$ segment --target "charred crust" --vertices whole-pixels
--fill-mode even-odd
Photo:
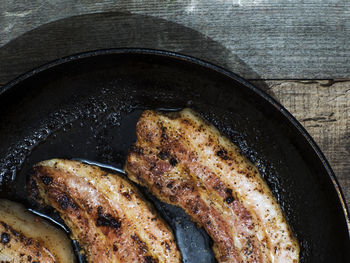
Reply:
[[[33,244],[33,240],[32,239],[25,236],[22,233],[18,232],[15,230],[10,226],[3,222],[1,222],[1,225],[12,234],[13,237],[20,240],[20,242],[24,244],[26,246],[32,245]],[[9,233],[3,232],[0,237],[0,243],[7,244],[10,241],[11,237]],[[8,240],[8,242],[6,243],[6,240]],[[3,242],[4,240],[5,242],[5,243]]]
[[[174,182],[172,181],[165,186],[170,189],[173,188],[174,184]]]
[[[225,201],[227,204],[231,204],[234,200],[234,198],[232,197],[227,197],[226,199],[225,197]]]
[[[228,204],[230,204],[234,202],[234,198],[231,196],[226,198],[225,197],[225,202]]]
[[[187,119],[181,119],[181,123],[185,125],[190,125],[190,121]]]
[[[225,191],[227,195],[226,199],[225,197],[225,201],[227,204],[231,204],[234,200],[232,189],[227,188],[226,190],[225,188]]]
[[[158,263],[158,260],[154,258],[151,256],[145,256],[144,259],[144,263]]]
[[[113,244],[113,251],[116,251],[114,252],[118,251],[118,248],[116,244]]]
[[[193,214],[197,214],[199,211],[198,205],[196,202],[196,204],[192,209]]]
[[[41,176],[40,178],[43,183],[47,186],[51,184],[53,180],[51,177],[47,176]]]
[[[248,239],[246,244],[246,248],[244,250],[244,254],[248,255],[248,256],[252,254],[253,254],[254,250],[254,248],[252,244],[250,239]]]
[[[3,222],[1,222],[1,225],[7,230],[11,229],[10,228],[10,226],[9,226]]]
[[[151,171],[155,169],[157,165],[155,164],[157,163],[154,162],[150,163],[150,169]]]
[[[11,238],[9,234],[5,232],[4,232],[1,234],[0,241],[2,244],[6,244],[10,242]]]
[[[169,151],[165,150],[163,150],[159,152],[157,156],[162,160],[165,160],[169,158],[170,156],[170,155]]]
[[[231,190],[233,189],[228,188],[226,190],[225,188],[225,193],[226,191],[227,195],[232,196],[233,191]]]
[[[130,153],[134,153],[138,155],[143,155],[143,148],[139,147],[135,145],[132,145],[130,148]]]
[[[216,154],[217,156],[224,160],[228,160],[229,159],[227,155],[227,151],[225,149],[221,149],[217,151]]]
[[[173,167],[177,165],[178,161],[173,157],[169,160],[170,165],[173,166]]]
[[[145,140],[149,142],[152,142],[153,140],[153,135],[155,135],[151,132],[149,132],[145,134]]]
[[[131,235],[131,237],[136,243],[141,245],[145,245],[145,243],[141,240],[137,234],[133,234],[135,235]]]
[[[168,243],[167,243],[165,240],[164,245],[167,251],[170,251],[171,249]]]
[[[169,161],[170,165],[174,167],[174,165],[175,167],[178,163],[177,159],[173,156],[171,156],[169,150],[164,149],[160,151],[157,155],[157,157],[164,161],[164,160],[168,160],[169,158]]]
[[[117,230],[120,229],[121,225],[121,221],[119,219],[115,218],[110,214],[105,214],[102,212],[102,208],[100,205],[97,209],[97,212],[98,216],[96,222],[96,226],[112,227],[113,228]]]
[[[87,213],[90,214],[91,214],[93,208],[91,207],[93,206],[88,205],[87,208]]]
[[[63,194],[59,196],[57,200],[58,203],[63,210],[65,210],[69,208],[71,208],[75,210],[79,209],[78,208],[78,207],[75,203],[71,198],[64,194]]]
[[[199,204],[198,199],[196,200],[190,199],[186,201],[186,205],[190,211],[194,214],[198,214],[199,212]]]
[[[161,139],[164,140],[168,140],[168,137],[166,133],[166,128],[163,126],[161,126]]]
[[[135,242],[138,246],[138,248],[141,254],[142,253],[146,253],[148,250],[146,243],[141,240],[137,234],[133,234],[135,235],[131,235],[131,237]]]

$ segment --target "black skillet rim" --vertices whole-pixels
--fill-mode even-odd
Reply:
[[[181,60],[204,67],[222,74],[238,82],[244,86],[250,89],[257,94],[263,99],[273,106],[292,124],[307,141],[315,153],[321,161],[331,180],[335,189],[343,210],[344,216],[347,226],[348,233],[350,239],[350,217],[347,205],[339,183],[329,163],[319,147],[310,135],[291,113],[272,97],[246,80],[232,72],[206,61],[182,54],[169,51],[161,50],[138,48],[113,48],[109,49],[104,49],[91,51],[75,54],[49,62],[38,67],[19,76],[5,85],[0,92],[0,96],[13,87],[31,77],[43,71],[68,62],[86,58],[104,55],[129,54],[139,54],[161,56]]]

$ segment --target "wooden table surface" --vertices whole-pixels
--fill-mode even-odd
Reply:
[[[297,118],[317,142],[329,161],[342,187],[348,206],[350,205],[350,2],[346,0],[317,0],[301,1],[279,0],[191,0],[184,1],[172,0],[151,0],[147,1],[123,0],[117,2],[112,0],[49,1],[2,0],[0,7],[0,87],[16,76],[46,62],[75,53],[101,48],[140,47],[169,50],[201,58],[222,66],[248,79],[278,100]]]

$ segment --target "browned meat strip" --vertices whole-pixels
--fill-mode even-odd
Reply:
[[[289,227],[277,202],[255,166],[248,161],[240,152],[238,148],[218,131],[215,127],[207,123],[191,110],[186,109],[180,112],[166,114],[153,111],[144,111],[137,124],[137,141],[130,150],[125,167],[130,179],[146,187],[161,200],[183,208],[192,218],[196,222],[203,226],[214,241],[214,252],[219,262],[299,262],[299,248],[298,243]]]
[[[97,167],[87,165],[74,161],[54,159],[39,163],[35,167],[35,175],[31,177],[29,187],[33,197],[48,205],[54,207],[71,230],[73,239],[77,240],[84,251],[89,262],[100,263],[115,262],[166,263],[181,262],[181,257],[173,237],[172,233],[163,220],[158,217],[149,203],[145,201],[136,188],[120,176],[106,173]]]
[[[72,249],[70,240],[68,238],[65,233],[34,215],[27,211],[22,205],[8,200],[0,199],[0,262],[16,263],[33,262],[58,263],[71,263],[75,262],[75,256]]]

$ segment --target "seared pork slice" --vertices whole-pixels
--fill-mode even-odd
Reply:
[[[95,166],[88,165],[75,161],[55,159],[38,163],[34,168],[35,173],[31,178],[29,184],[29,192],[33,198],[56,209],[71,231],[73,239],[77,240],[84,252],[88,262],[98,263],[117,262],[151,263],[155,262],[164,263],[176,263],[181,262],[181,257],[176,245],[172,232],[162,219],[156,213],[150,204],[142,196],[134,186],[125,179],[117,175],[108,173]]]
[[[5,199],[0,199],[0,262],[16,263],[33,262],[58,263],[71,263],[75,262],[75,256],[72,249],[70,240],[63,231],[51,225],[47,222],[35,215],[31,213],[22,205]]]
[[[214,126],[209,124],[190,109],[186,109],[180,112],[164,113],[153,111],[145,111],[138,121],[136,130],[137,140],[130,150],[125,167],[129,178],[133,181],[145,187],[162,201],[178,206],[185,210],[195,222],[204,227],[214,242],[213,249],[218,262],[299,262],[299,245],[284,217],[282,210],[256,167],[246,158],[241,154],[239,148],[217,130]]]

